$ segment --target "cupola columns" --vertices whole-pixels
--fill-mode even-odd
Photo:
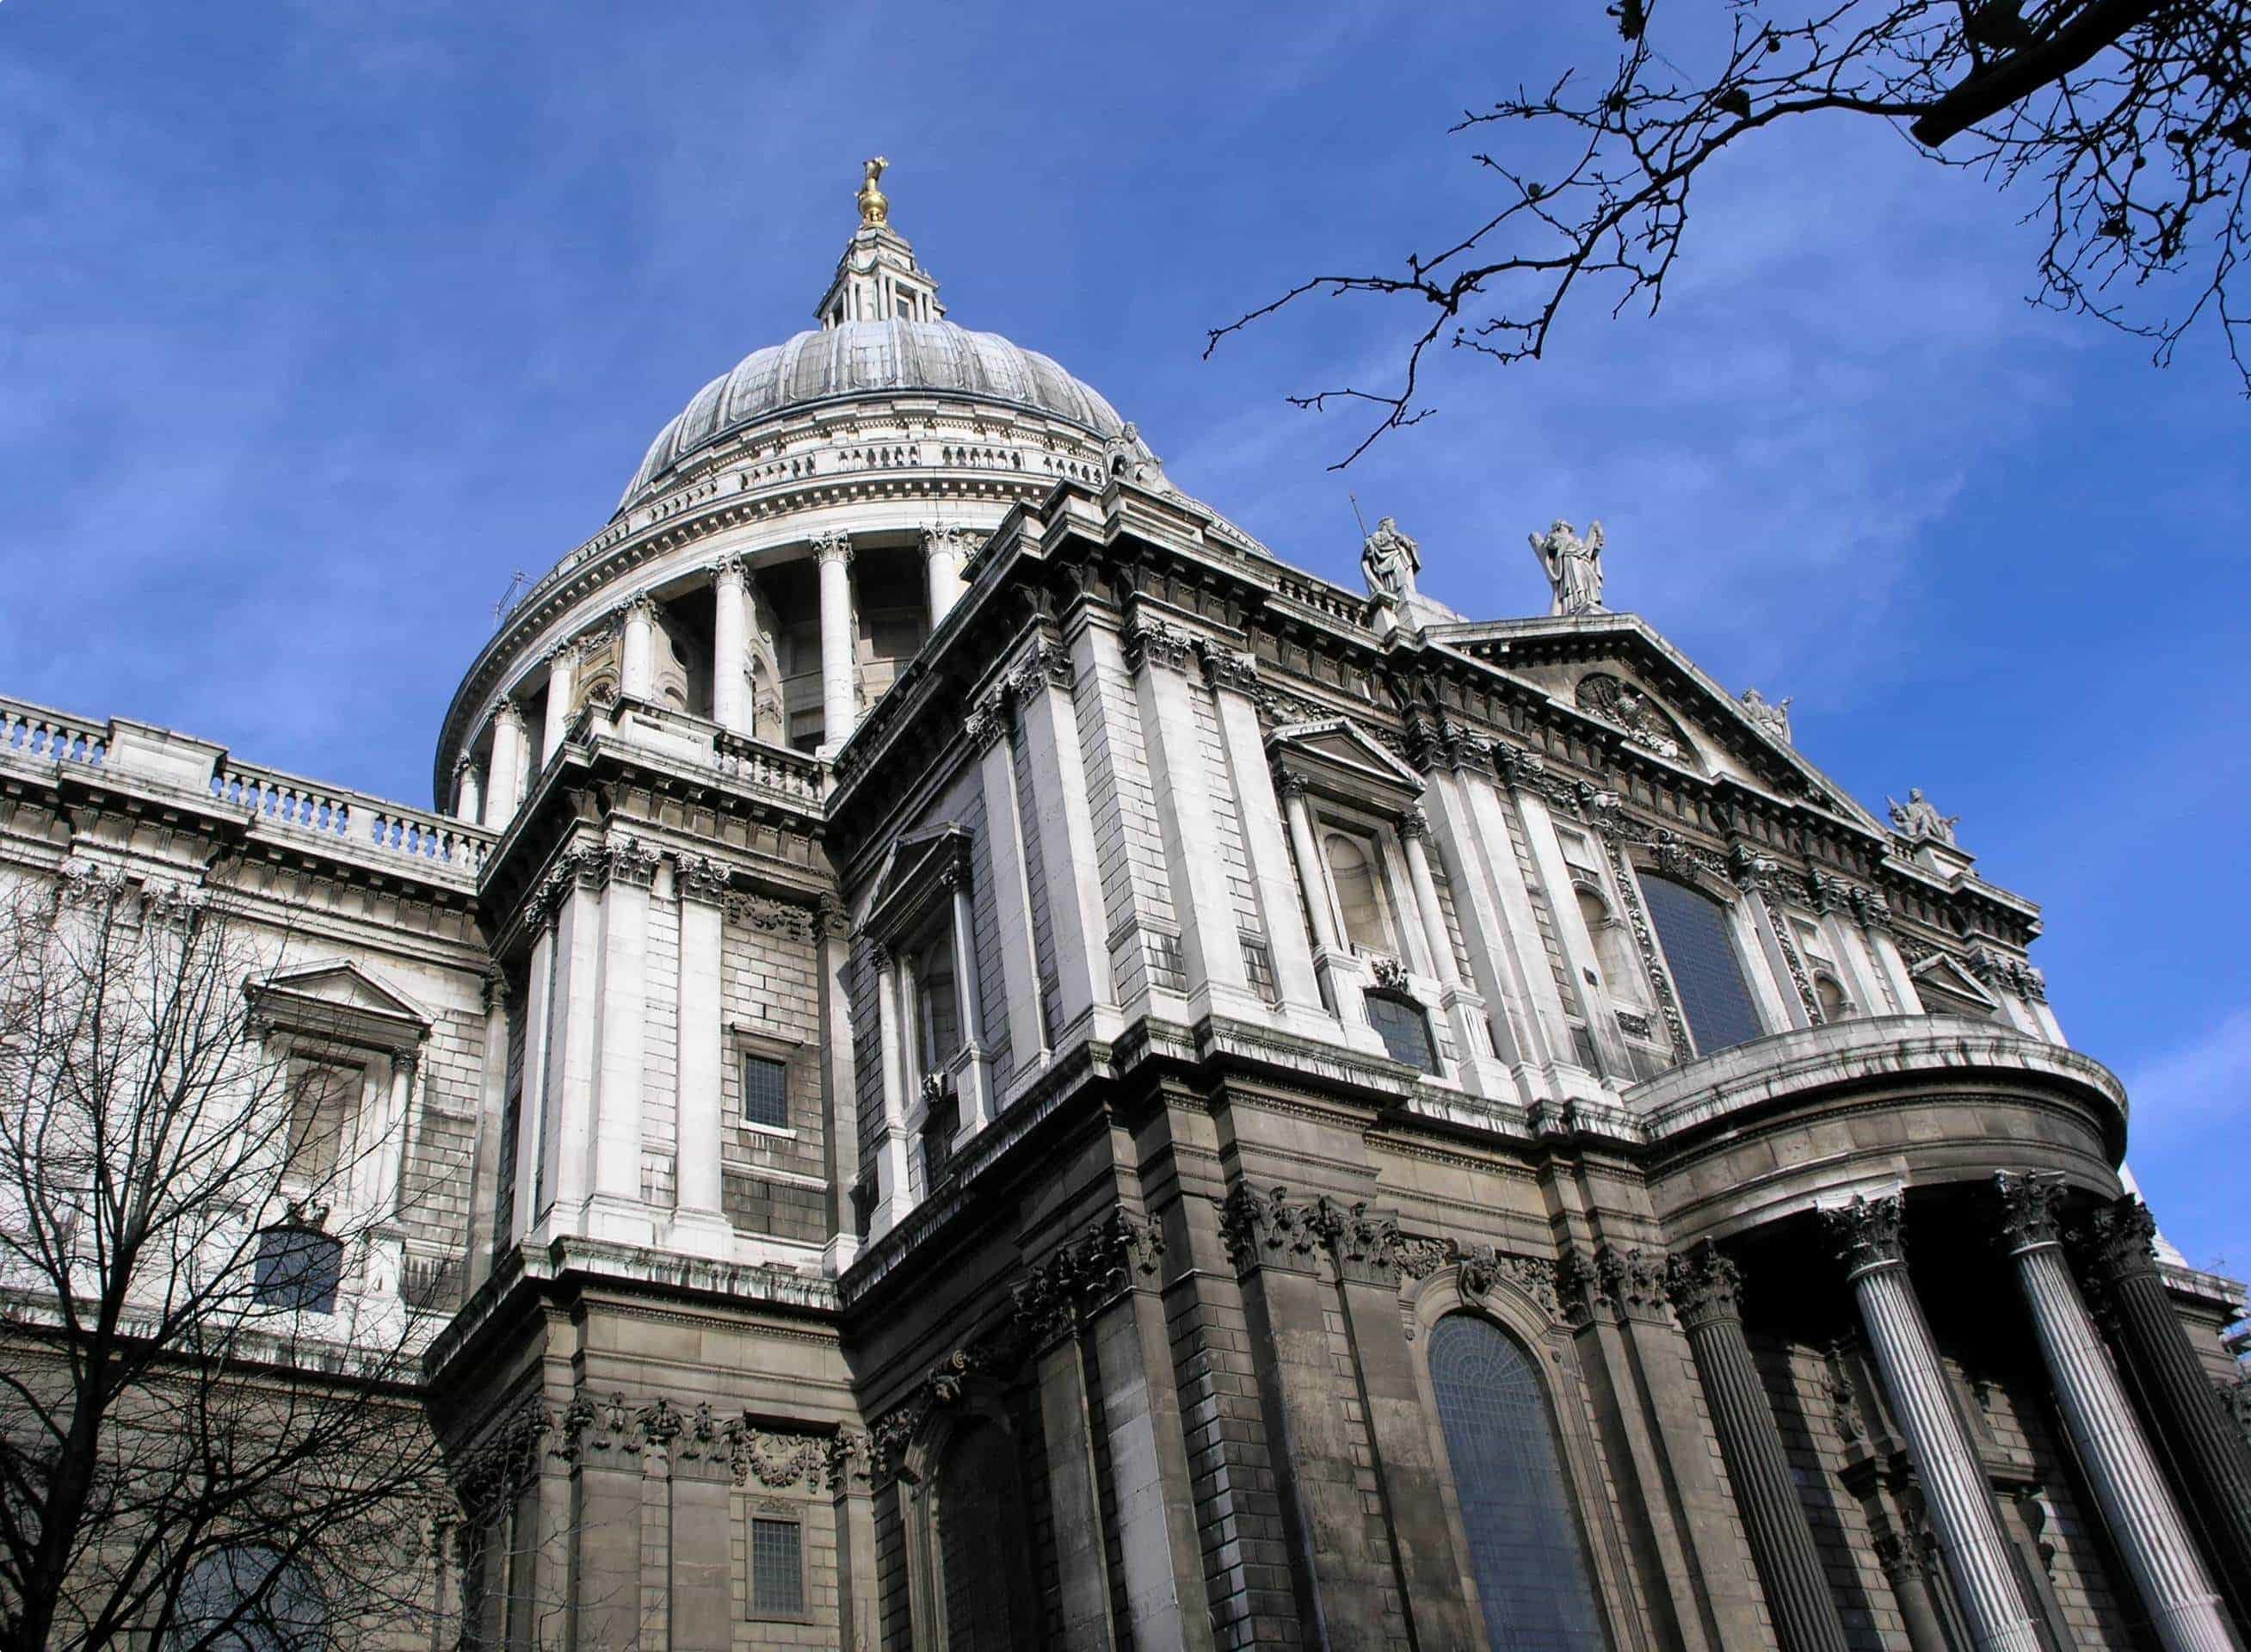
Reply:
[[[575,640],[558,645],[550,654],[547,694],[539,766],[543,771],[562,746],[570,724],[575,695],[575,671],[578,650]]]
[[[655,626],[655,604],[645,595],[628,603],[625,612],[623,644],[620,667],[620,693],[627,698],[647,699],[652,692],[654,676],[654,639]]]
[[[513,702],[503,701],[494,715],[491,753],[481,822],[489,830],[502,831],[509,826],[520,799],[526,772],[526,733],[523,715]]]
[[[966,589],[961,577],[962,540],[958,532],[944,529],[925,530],[922,540],[927,586],[930,625],[933,632]]]
[[[715,600],[713,681],[713,719],[733,733],[746,735],[752,733],[746,673],[746,573],[739,556],[728,556],[713,569]]]
[[[819,570],[820,636],[824,718],[823,747],[831,755],[848,739],[856,722],[855,653],[849,569],[853,553],[848,535],[831,532],[814,540],[814,548]]]

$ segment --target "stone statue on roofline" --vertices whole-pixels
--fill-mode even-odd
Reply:
[[[1908,799],[1903,804],[1887,796],[1889,817],[1895,829],[1914,841],[1934,840],[1952,847],[1956,846],[1955,828],[1961,817],[1941,815],[1919,787],[1911,787]]]
[[[1792,743],[1789,708],[1795,696],[1785,696],[1779,702],[1769,702],[1756,688],[1749,688],[1743,692],[1740,702],[1747,717],[1764,732],[1785,745]]]
[[[1601,558],[1605,536],[1600,520],[1592,521],[1583,539],[1567,520],[1557,518],[1546,533],[1527,536],[1552,588],[1551,616],[1570,616],[1605,612],[1601,600],[1603,578]]]
[[[1361,563],[1371,597],[1379,607],[1396,608],[1418,595],[1416,581],[1421,567],[1419,543],[1398,529],[1395,518],[1385,515],[1364,540]]]

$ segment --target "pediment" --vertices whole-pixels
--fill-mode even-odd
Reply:
[[[1784,798],[1800,798],[1859,825],[1880,839],[1888,836],[1887,827],[1797,751],[1777,724],[1763,721],[1635,615],[1617,614],[1600,618],[1490,622],[1439,628],[1432,638],[1543,691],[1557,704],[1579,712],[1614,733],[1621,746],[1715,778],[1729,778]]]
[[[952,887],[952,875],[966,870],[970,847],[969,833],[959,826],[951,824],[903,835],[890,847],[873,884],[865,928],[878,941],[889,940],[917,924]]]
[[[353,959],[330,959],[277,971],[246,985],[261,1020],[281,1030],[321,1039],[397,1050],[410,1049],[427,1036],[434,1019],[423,1006]]]
[[[1919,994],[1932,993],[1940,1000],[1936,1004],[1925,998],[1925,1007],[1936,1013],[1951,1007],[1949,1000],[1965,1001],[1984,1014],[1999,1014],[2003,1007],[1998,999],[1979,982],[1948,954],[1936,953],[1909,968]]]
[[[1351,798],[1404,803],[1419,795],[1423,788],[1423,778],[1351,719],[1340,717],[1277,728],[1265,736],[1269,758],[1278,768],[1299,776],[1324,791]]]

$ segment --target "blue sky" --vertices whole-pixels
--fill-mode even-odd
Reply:
[[[1485,201],[1471,151],[1512,136],[1448,137],[1449,113],[1555,71],[1580,46],[1537,8],[1333,6],[460,5],[152,7],[97,0],[0,3],[0,545],[15,596],[0,612],[0,693],[184,727],[258,761],[424,803],[438,718],[515,570],[537,574],[600,526],[654,432],[712,374],[804,325],[849,228],[860,157],[887,153],[895,221],[941,280],[953,318],[1054,354],[1139,422],[1174,478],[1305,567],[1356,579],[1349,488],[1422,540],[1432,593],[1479,616],[1545,607],[1524,535],[1557,515],[1605,520],[1611,605],[1644,613],[1724,682],[1793,695],[1799,746],[1867,802],[1924,785],[1991,878],[2045,904],[2049,934],[2035,949],[2067,1032],[2134,1089],[2136,1171],[2191,1259],[2251,1269],[2241,1170],[2251,1034],[2245,864],[2247,407],[2207,349],[2160,374],[2131,341],[2026,308],[2032,232],[1977,182],[1919,164],[1896,135],[1845,119],[1731,161],[1702,186],[1684,260],[1660,316],[1610,322],[1590,306],[1531,367],[1442,359],[1430,383],[1442,412],[1333,476],[1357,428],[1289,409],[1282,395],[1379,371],[1413,317],[1323,301],[1199,361],[1204,331],[1315,269],[1387,264],[1455,229]]]

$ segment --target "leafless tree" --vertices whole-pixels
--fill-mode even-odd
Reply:
[[[419,1607],[440,1476],[415,1388],[417,1335],[395,1292],[362,1288],[391,1211],[371,1209],[366,1190],[403,1120],[354,1115],[264,1021],[256,985],[274,964],[286,938],[236,914],[225,890],[169,891],[92,873],[13,884],[0,900],[0,1643],[8,1648],[291,1649],[340,1646]]]
[[[1541,91],[1521,87],[1484,111],[1465,111],[1453,132],[1513,127],[1521,149],[1476,155],[1495,187],[1485,217],[1435,252],[1410,253],[1401,273],[1318,274],[1209,335],[1206,356],[1227,336],[1307,295],[1403,297],[1424,306],[1427,319],[1389,388],[1336,387],[1291,398],[1295,405],[1367,404],[1378,420],[1340,465],[1348,464],[1384,432],[1426,417],[1418,380],[1427,350],[1442,342],[1507,363],[1542,356],[1557,317],[1582,287],[1608,298],[1613,316],[1637,301],[1656,309],[1685,238],[1693,185],[1721,155],[1824,113],[1886,120],[1928,160],[1977,171],[2028,210],[2041,235],[2033,303],[2092,317],[2146,341],[2162,366],[2192,328],[2206,324],[2250,389],[2244,301],[2235,282],[2251,156],[2251,65],[2246,62],[2251,0],[1821,0],[1801,10],[1783,0],[1708,0],[1675,13],[1655,0],[1616,0],[1606,8],[1621,40],[1615,64],[1599,74],[1569,67]],[[1553,144],[1552,165],[1534,163],[1532,151]]]

